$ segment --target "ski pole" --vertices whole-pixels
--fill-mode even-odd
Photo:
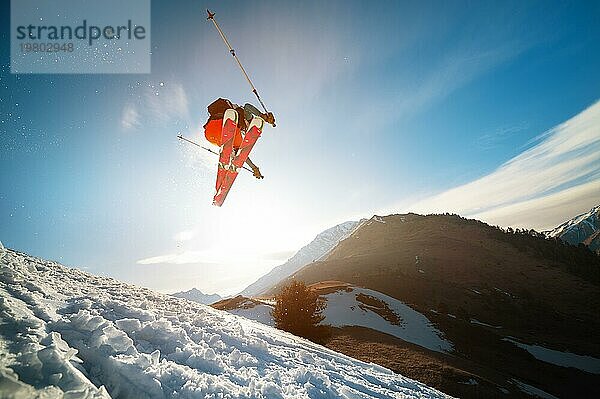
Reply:
[[[269,112],[266,107],[259,95],[256,88],[252,82],[250,78],[237,56],[234,49],[233,49],[214,17],[216,13],[212,13],[207,9],[208,16],[206,20],[211,20],[218,31],[221,37],[228,48],[230,53],[234,58],[246,79],[251,87],[253,92],[257,98],[265,112],[268,114]],[[275,124],[272,125],[275,127]]]
[[[182,136],[183,135],[179,135],[176,137],[180,139],[203,149],[211,153],[217,155],[221,155],[215,151],[205,147],[197,143]],[[253,171],[247,167],[246,166],[242,166],[243,169],[253,173]]]

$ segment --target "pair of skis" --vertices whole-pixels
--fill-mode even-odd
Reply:
[[[233,145],[236,133],[238,122],[238,114],[234,109],[229,109],[224,112],[222,131],[222,135],[216,183],[216,193],[213,200],[213,205],[220,207],[224,202],[238,174],[239,169],[243,167],[253,147],[261,134],[264,123],[262,118],[254,116],[243,138],[242,143],[238,149],[234,149]]]

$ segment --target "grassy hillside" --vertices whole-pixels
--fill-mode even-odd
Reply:
[[[585,353],[599,355],[600,347],[596,333],[600,327],[597,316],[600,312],[600,291],[595,273],[600,269],[600,259],[585,248],[572,247],[557,241],[518,232],[506,232],[478,221],[468,220],[452,215],[435,215],[425,216],[409,214],[391,216],[365,224],[335,248],[325,261],[313,263],[303,268],[292,277],[311,283],[327,280],[338,280],[373,289],[399,299],[424,312],[432,310],[445,314],[449,313],[467,321],[473,319],[502,328],[504,333],[526,339],[547,342],[558,348],[565,347]]]

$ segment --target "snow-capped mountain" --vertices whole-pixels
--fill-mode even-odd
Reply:
[[[207,305],[220,301],[223,298],[217,294],[206,294],[195,288],[193,288],[187,291],[178,292],[171,295],[180,298],[187,299],[192,301]]]
[[[348,237],[355,229],[359,225],[359,221],[347,221],[324,231],[317,235],[314,240],[302,248],[291,258],[285,263],[274,268],[269,272],[247,287],[240,294],[244,296],[255,296],[265,292],[268,289],[283,279],[291,275],[306,265],[322,258],[326,255],[342,240]]]
[[[446,398],[445,394],[379,366],[359,361],[279,330],[193,302],[120,282],[111,278],[97,276],[10,250],[1,249],[0,255],[0,398],[62,397],[77,398],[299,398]]]
[[[593,251],[600,252],[600,204],[587,212],[579,215],[563,223],[554,229],[545,232],[546,236],[551,237],[557,237],[573,245],[577,245],[583,243],[589,247]]]

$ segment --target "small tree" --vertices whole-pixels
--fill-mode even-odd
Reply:
[[[300,336],[313,340],[322,340],[325,336],[325,329],[318,324],[324,319],[322,311],[325,307],[325,302],[319,298],[319,295],[308,287],[303,282],[295,280],[282,288],[276,298],[276,304],[272,312],[276,327],[294,334]]]

